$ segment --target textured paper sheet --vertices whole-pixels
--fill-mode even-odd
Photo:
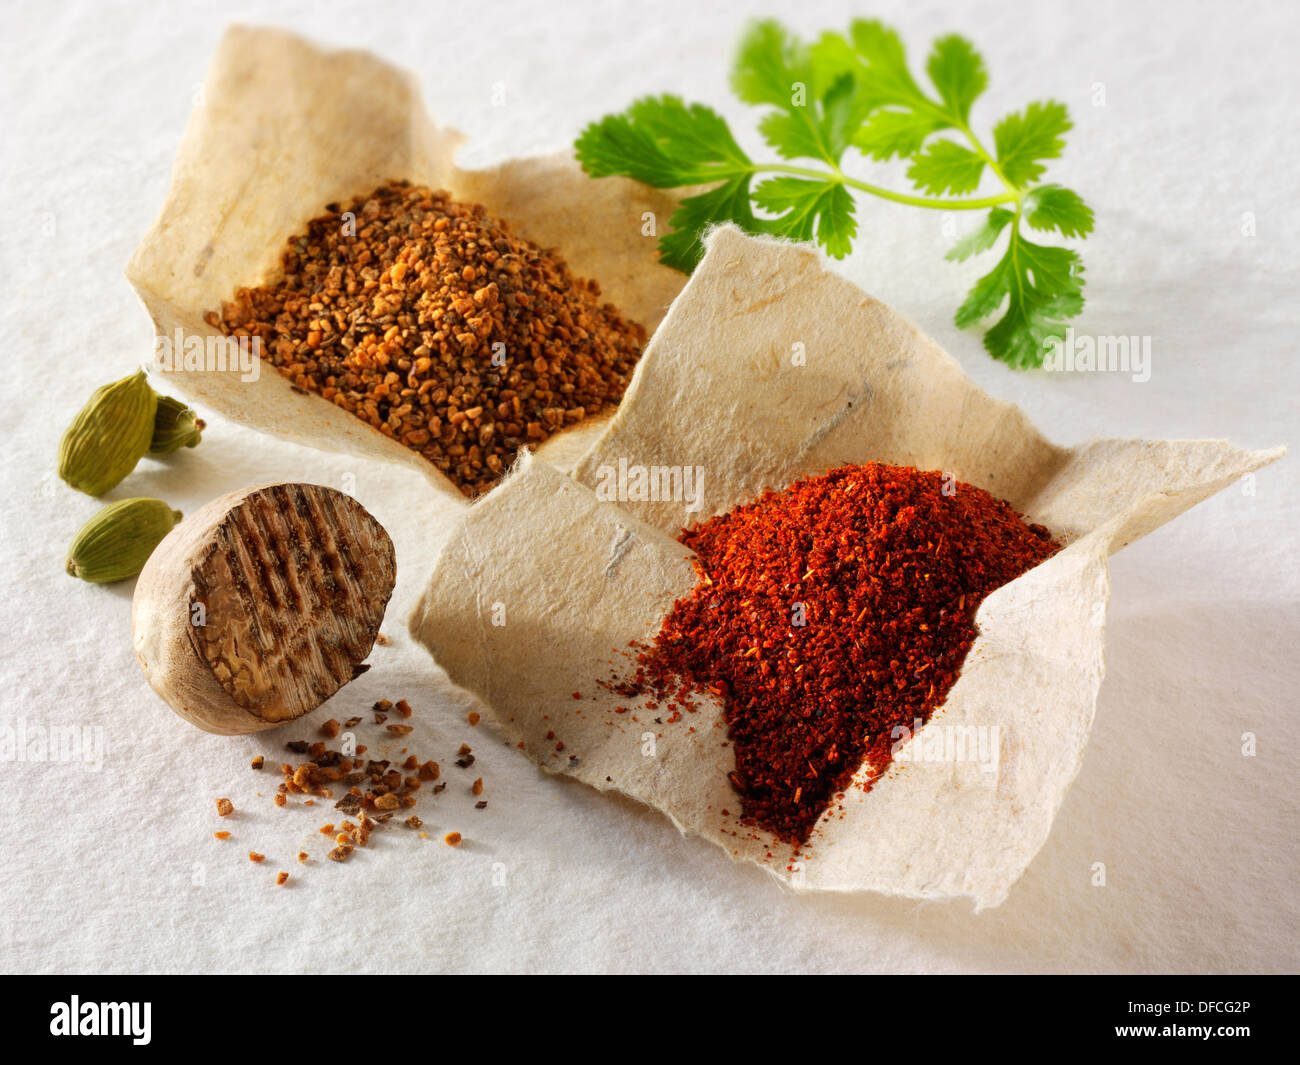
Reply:
[[[241,288],[275,278],[286,242],[329,204],[367,193],[393,178],[446,189],[459,199],[482,203],[519,234],[545,247],[557,247],[578,277],[597,279],[604,296],[652,332],[685,278],[656,262],[654,238],[642,234],[644,212],[666,220],[674,206],[673,196],[624,179],[591,180],[566,153],[475,171],[459,169],[453,161],[463,135],[436,125],[426,112],[414,77],[363,51],[325,51],[288,32],[234,26],[223,37],[174,163],[172,183],[160,215],[132,257],[127,274],[148,309],[160,338],[220,336],[203,319]],[[449,502],[466,503],[448,479],[424,459],[326,400],[293,392],[289,382],[267,364],[254,382],[223,369],[168,373],[162,387],[245,425],[300,444],[407,464],[426,474]],[[566,468],[600,432],[609,414],[593,417],[546,440],[538,452]]]
[[[568,477],[538,458],[521,460],[508,480],[460,518],[411,620],[411,631],[455,681],[487,703],[509,740],[545,769],[628,794],[665,812],[681,829],[711,840],[737,859],[756,862],[797,888],[872,891],[925,898],[970,897],[978,909],[1000,904],[1043,843],[1083,756],[1103,672],[1108,555],[1283,452],[1242,450],[1220,441],[1100,440],[1071,449],[1051,445],[1017,409],[977,390],[951,358],[899,315],[830,272],[805,248],[751,238],[728,226],[712,233],[705,259],[654,335],[616,418]],[[1059,555],[987,598],[977,614],[979,636],[948,699],[910,746],[980,728],[993,758],[895,762],[868,794],[855,787],[825,815],[796,863],[764,833],[738,825],[739,801],[726,780],[733,760],[717,704],[670,724],[655,724],[653,712],[615,713],[634,702],[599,685],[627,663],[627,643],[652,639],[671,604],[696,583],[688,552],[672,538],[682,526],[842,463],[880,461],[943,470],[1001,496],[1069,543]],[[689,513],[683,501],[607,500],[620,467],[699,467],[704,473],[702,507]]]

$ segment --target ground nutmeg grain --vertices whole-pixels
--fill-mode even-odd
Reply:
[[[278,280],[240,291],[206,321],[229,336],[259,338],[262,356],[298,388],[324,397],[425,457],[471,499],[494,486],[522,447],[535,446],[556,432],[619,403],[646,338],[645,329],[602,300],[597,282],[575,278],[559,254],[511,234],[506,223],[489,216],[481,205],[456,202],[445,192],[395,181],[345,205],[329,204],[285,250]]]

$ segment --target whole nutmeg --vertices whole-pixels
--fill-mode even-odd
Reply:
[[[276,727],[311,711],[364,670],[395,583],[395,554],[390,538],[376,520],[354,499],[326,486],[286,483],[250,487],[217,499],[174,528],[151,555],[136,585],[132,609],[133,640],[137,656],[151,687],[182,717],[210,733],[242,734]]]

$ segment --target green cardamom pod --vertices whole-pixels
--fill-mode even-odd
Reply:
[[[200,441],[204,422],[197,418],[195,411],[179,400],[159,394],[149,450],[151,454],[168,455],[184,447],[194,448]]]
[[[157,397],[142,371],[97,389],[64,434],[59,447],[59,475],[71,486],[92,496],[102,496],[129,474],[149,448],[153,433]]]
[[[66,563],[67,574],[94,583],[109,583],[128,579],[139,574],[151,554],[182,516],[163,501],[150,498],[131,498],[110,504],[93,516],[79,531],[69,548]]]

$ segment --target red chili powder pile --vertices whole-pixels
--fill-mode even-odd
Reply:
[[[976,635],[974,615],[983,598],[1060,550],[1045,527],[1026,524],[1010,506],[982,489],[913,468],[871,464],[836,468],[685,530],[678,539],[696,553],[696,589],[674,605],[653,646],[639,654],[636,675],[618,690],[628,694],[650,691],[688,706],[691,688],[707,689],[722,697],[736,764],[731,780],[741,797],[742,819],[796,845],[806,842],[820,816],[866,762],[874,780],[889,764],[894,728],[926,721],[946,696]]]

